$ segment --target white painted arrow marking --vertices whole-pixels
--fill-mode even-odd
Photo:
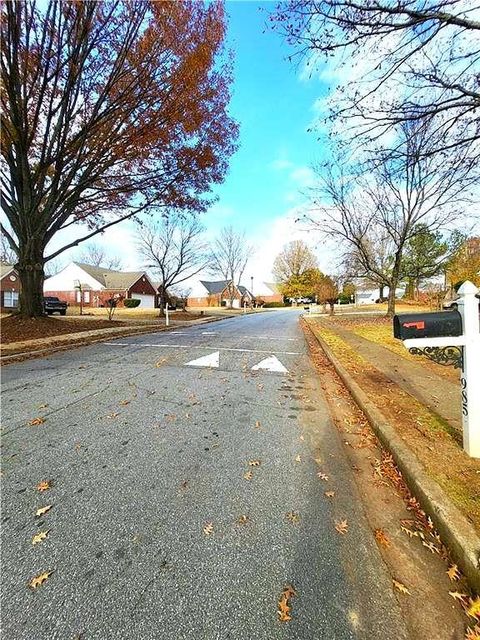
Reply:
[[[213,353],[188,362],[187,361],[186,366],[207,367],[219,367],[219,351]]]
[[[256,365],[252,367],[252,370],[258,370],[263,369],[269,371],[275,372],[288,373],[288,371],[283,365],[274,355],[264,359]]]

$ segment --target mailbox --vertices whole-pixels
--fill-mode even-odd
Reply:
[[[460,313],[456,310],[429,313],[403,314],[394,315],[394,337],[403,340],[414,338],[444,337],[461,336],[463,332],[462,327],[462,319]]]

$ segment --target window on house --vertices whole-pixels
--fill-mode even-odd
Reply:
[[[18,300],[19,296],[18,292],[12,291],[4,291],[4,307],[5,307],[11,308],[18,307]]]
[[[90,291],[86,290],[88,291],[84,291],[84,302],[86,303],[90,303]]]

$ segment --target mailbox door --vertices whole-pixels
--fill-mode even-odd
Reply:
[[[399,314],[394,316],[394,337],[402,340],[416,338],[461,336],[463,334],[461,314],[456,310],[451,310],[431,313]]]

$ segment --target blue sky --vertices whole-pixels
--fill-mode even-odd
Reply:
[[[227,48],[234,52],[234,79],[230,112],[240,123],[239,149],[230,161],[230,169],[224,183],[214,188],[219,200],[202,218],[209,238],[213,238],[223,226],[230,225],[247,233],[250,242],[256,249],[245,275],[245,282],[249,283],[251,274],[258,281],[271,279],[271,267],[275,256],[286,242],[296,237],[306,237],[294,222],[300,205],[306,201],[303,193],[312,179],[311,164],[321,158],[325,152],[314,133],[306,132],[315,117],[315,101],[329,90],[319,77],[309,80],[301,79],[301,69],[286,58],[292,52],[278,34],[266,29],[269,13],[275,9],[275,1],[261,3],[256,0],[227,0],[226,7],[229,18],[228,23]],[[135,248],[133,223],[125,222],[92,239],[94,243],[101,244],[111,254],[121,254],[125,270],[141,268],[141,262]],[[63,265],[78,257],[84,247],[61,254],[58,262]],[[328,270],[328,258],[319,255],[321,268]],[[308,239],[314,249],[319,239],[309,233]]]

